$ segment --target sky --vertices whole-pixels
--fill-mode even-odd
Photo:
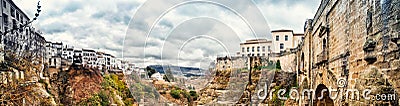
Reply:
[[[255,0],[251,1],[243,0],[230,0],[228,3],[223,0],[213,0],[213,2],[198,2],[188,3],[177,6],[177,4],[186,2],[181,0],[109,0],[100,2],[97,0],[41,0],[42,10],[38,19],[32,24],[41,31],[46,40],[54,42],[61,42],[79,48],[88,48],[109,53],[117,57],[122,58],[136,64],[141,67],[153,64],[167,64],[205,68],[218,56],[233,54],[239,50],[239,43],[249,39],[260,38],[271,39],[270,31],[280,29],[292,29],[296,33],[303,33],[303,27],[306,19],[313,18],[320,2],[319,0]],[[33,17],[36,10],[36,6],[37,0],[14,0],[15,4],[21,8],[28,16]]]

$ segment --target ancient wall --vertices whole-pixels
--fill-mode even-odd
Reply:
[[[296,70],[296,62],[295,62],[297,58],[296,59],[296,54],[294,53],[288,53],[281,56],[277,57],[269,57],[269,60],[272,61],[277,62],[278,60],[280,61],[281,69],[282,71],[289,72],[295,72]]]
[[[372,89],[371,95],[386,93],[400,92],[400,84],[398,80],[400,75],[400,60],[399,47],[400,43],[399,38],[400,24],[400,0],[322,0],[318,11],[313,19],[306,22],[305,29],[305,39],[299,48],[297,55],[298,60],[297,67],[300,73],[299,83],[316,90],[318,86],[324,86],[329,89],[348,91],[350,89],[356,89],[361,91],[365,89]],[[366,100],[362,98],[357,100],[351,99],[333,99],[335,105],[339,105],[382,104],[398,105],[398,99],[393,101],[380,101]],[[321,102],[300,100],[300,104],[316,104]],[[337,86],[338,79],[344,79],[346,83],[345,86]]]

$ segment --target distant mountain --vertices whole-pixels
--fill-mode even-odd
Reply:
[[[196,67],[184,67],[180,66],[166,65],[149,65],[148,67],[152,68],[153,69],[162,74],[165,74],[165,70],[170,69],[174,76],[175,75],[186,76],[186,77],[195,76],[201,76],[205,74],[201,73],[205,71],[201,69]]]

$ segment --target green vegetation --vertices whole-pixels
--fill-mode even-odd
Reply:
[[[109,102],[108,94],[104,91],[100,91],[100,92],[92,96],[91,98],[87,99],[87,101],[81,103],[80,105],[91,106],[96,106],[94,105],[101,106],[106,106],[110,105],[110,100]]]
[[[243,69],[239,69],[240,73],[248,73],[248,69],[246,68],[241,68]]]
[[[119,80],[118,76],[114,74],[110,74],[112,75],[106,75],[104,76],[104,80],[102,84],[103,88],[110,89],[110,87],[115,89],[121,92],[123,92],[128,91],[129,93],[129,89],[128,89],[123,81]]]
[[[134,90],[136,91],[131,93],[134,93],[132,94],[134,97],[138,97],[153,98],[159,98],[159,96],[156,90],[157,89],[154,89],[150,86],[137,82],[138,83],[134,83],[131,87],[133,91]]]
[[[271,101],[273,105],[278,105],[276,106],[282,105],[282,99],[281,101],[278,97],[279,93],[278,95],[279,88],[280,89],[282,88],[280,86],[276,86],[273,88],[274,90]]]
[[[87,100],[81,102],[80,105],[91,105],[89,106],[95,105],[100,106],[98,105],[105,106],[106,106],[110,105],[110,101],[113,100],[117,100],[116,97],[118,95],[123,98],[122,99],[124,104],[117,104],[120,105],[129,105],[133,104],[133,98],[128,88],[123,81],[119,80],[118,76],[114,74],[110,74],[112,75],[105,75],[103,78],[103,82],[101,83],[102,87],[102,89],[99,93],[92,95],[92,97],[87,99]]]
[[[282,70],[281,69],[280,60],[277,60],[276,65],[276,69]]]
[[[196,99],[200,96],[195,92],[197,91],[190,91],[189,94],[190,92],[190,96],[192,96],[194,100],[198,100]]]
[[[192,90],[188,92],[185,90],[180,89],[177,87],[174,88],[176,89],[171,90],[169,94],[175,99],[181,99],[183,97],[187,99],[189,103],[189,104],[195,100],[198,100],[196,99],[200,96],[196,93],[197,92]]]
[[[174,90],[176,89],[172,90],[171,89],[170,94],[171,96],[176,99],[180,99],[180,95],[182,91],[180,90]]]
[[[275,63],[272,61],[268,61],[268,65],[266,66],[262,66],[261,69],[276,70],[281,70],[280,60],[276,60],[278,61]]]
[[[195,90],[195,87],[191,85],[190,85],[186,88],[190,90]]]

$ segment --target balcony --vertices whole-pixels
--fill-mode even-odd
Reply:
[[[317,63],[315,64],[320,64],[327,61],[328,60],[327,55],[327,50],[323,50],[320,54],[317,55],[317,62],[316,60]]]

